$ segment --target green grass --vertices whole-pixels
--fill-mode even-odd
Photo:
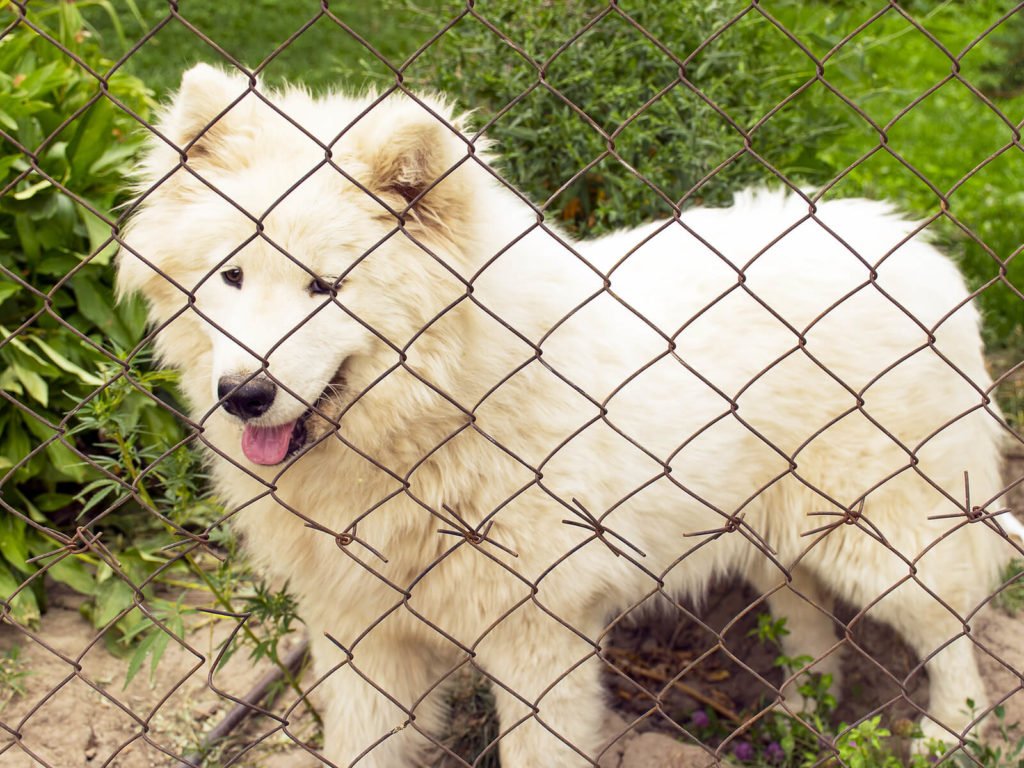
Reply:
[[[351,32],[360,36],[397,67],[428,39],[418,22],[423,18],[419,12],[390,3],[333,3],[331,11],[337,21],[320,12],[320,3],[309,0],[257,0],[214,2],[203,0],[181,0],[177,16],[169,13],[167,0],[135,0],[140,17],[123,12],[121,20],[129,47],[151,35],[123,65],[162,95],[177,85],[182,71],[198,61],[230,66],[230,56],[246,67],[266,65],[263,77],[269,82],[297,81],[317,90],[344,83],[357,87],[370,80],[390,79],[394,83],[394,73]],[[107,14],[95,7],[86,14],[95,34],[101,36],[109,53],[120,56],[126,53]],[[422,4],[425,13],[432,14],[442,5],[434,0]],[[281,44],[304,28],[297,38],[280,51]]]
[[[20,657],[21,650],[19,646],[15,646],[8,651],[0,652],[0,714],[12,699],[25,695],[24,678],[36,673],[26,668],[25,660]]]
[[[836,188],[841,194],[891,199],[918,216],[929,217],[939,213],[941,196],[947,197],[949,214],[939,222],[934,232],[960,262],[981,299],[989,347],[1019,347],[1024,321],[1024,301],[999,278],[1003,263],[1017,291],[1024,287],[1024,265],[1016,255],[1023,241],[1016,223],[1024,196],[1018,183],[1024,173],[1024,152],[1014,145],[1016,128],[1024,118],[1024,92],[1018,60],[1024,51],[1024,15],[1018,14],[971,46],[1006,11],[1004,4],[992,2],[960,3],[921,0],[907,4],[923,31],[894,11],[886,13],[829,59],[825,71],[829,82],[864,113],[863,117],[833,94],[818,94],[824,107],[842,116],[849,126],[836,140],[819,145],[815,159],[834,178],[843,175]],[[815,55],[821,56],[878,7],[865,1],[818,9],[815,14],[802,13],[793,3],[777,2],[771,7]],[[847,174],[842,172],[871,152],[875,153]],[[955,66],[959,79],[948,79]]]
[[[1005,567],[1001,575],[1001,581],[1007,585],[996,596],[992,601],[994,605],[1002,609],[1012,616],[1015,616],[1024,609],[1024,579],[1022,575],[1024,571],[1024,560],[1015,559]]]

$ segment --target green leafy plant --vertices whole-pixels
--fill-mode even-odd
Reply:
[[[249,646],[249,659],[254,663],[266,658],[281,672],[280,676],[267,692],[272,699],[285,688],[291,688],[303,701],[305,707],[319,726],[320,715],[305,696],[298,681],[302,673],[294,674],[287,666],[281,655],[281,641],[297,632],[296,624],[301,622],[298,616],[296,598],[288,590],[288,584],[276,590],[251,571],[226,560],[225,565],[217,574],[204,575],[204,581],[221,606],[231,610],[240,608],[245,617],[238,640],[223,650],[219,662],[222,666],[240,648]]]
[[[25,667],[25,663],[21,656],[21,648],[16,646],[7,651],[0,652],[0,713],[13,698],[24,695],[24,679],[35,673]]]
[[[1012,616],[1016,615],[1020,610],[1024,609],[1024,560],[1015,557],[1004,569],[1001,575],[1001,582],[1007,585],[1000,590],[993,600],[992,604],[1004,610]]]
[[[0,334],[0,388],[9,405],[0,411],[0,478],[5,506],[0,513],[0,596],[9,597],[15,620],[33,621],[46,599],[39,568],[45,565],[48,576],[81,591],[96,583],[98,573],[76,555],[54,561],[38,560],[64,543],[51,532],[77,528],[80,509],[76,498],[82,485],[100,478],[99,470],[83,458],[91,453],[93,434],[71,431],[75,413],[106,384],[99,366],[137,343],[144,329],[144,310],[139,303],[127,302],[114,309],[108,264],[117,247],[111,236],[111,209],[121,199],[128,169],[142,138],[133,132],[137,124],[114,100],[142,115],[148,114],[151,96],[140,80],[114,71],[101,83],[86,67],[103,74],[111,65],[81,22],[80,9],[93,4],[113,11],[107,3],[50,2],[38,4],[31,26],[15,19],[15,7],[0,1],[0,17],[9,28],[0,40],[0,128],[7,140],[0,142]]]
[[[830,691],[834,681],[832,674],[809,671],[805,671],[815,659],[805,655],[794,657],[780,655],[775,659],[774,666],[782,668],[788,678],[796,676],[799,682],[796,689],[805,703],[810,709],[802,714],[808,715],[814,718],[815,724],[821,726],[835,710],[837,702],[835,697]],[[760,641],[769,643],[781,649],[781,639],[791,633],[786,627],[786,618],[775,619],[768,614],[761,614],[757,616],[758,626],[750,632],[750,636],[756,636]]]
[[[959,768],[977,765],[979,763],[987,768],[1024,768],[1024,736],[1018,723],[1007,725],[1005,721],[1005,708],[1001,705],[993,708],[992,714],[996,721],[999,738],[989,742],[982,742],[974,738],[967,740],[967,753],[957,753],[952,756],[951,762]],[[931,750],[933,756],[941,751],[936,746]]]
[[[893,735],[888,729],[881,727],[881,716],[879,715],[844,730],[843,734],[836,740],[836,748],[838,759],[849,768],[902,768],[903,763],[899,756],[892,749],[888,741]]]
[[[691,732],[706,744],[716,746],[728,740],[732,756],[743,764],[758,768],[818,768],[930,768],[936,765],[952,768],[1024,768],[1024,740],[1019,733],[1019,724],[1005,724],[1005,709],[1001,706],[994,707],[990,715],[998,726],[999,738],[989,741],[972,736],[965,739],[963,747],[952,749],[937,741],[922,742],[921,729],[909,720],[900,719],[887,726],[882,715],[875,715],[852,725],[835,721],[836,699],[830,691],[831,676],[808,674],[799,689],[805,700],[805,711],[793,716],[776,709],[738,734],[733,731],[735,724],[723,722],[712,712],[698,710],[691,718]],[[758,626],[749,634],[776,646],[788,632],[784,620],[775,620],[767,614],[758,616]],[[790,674],[806,667],[810,657],[789,658],[781,655],[775,663]],[[977,718],[974,701],[965,700],[965,710]]]
[[[813,63],[759,13],[749,13],[715,37],[739,3],[657,2],[620,5],[621,12],[605,3],[577,2],[562,4],[500,0],[476,7],[477,13],[460,21],[418,57],[403,78],[450,93],[487,125],[487,136],[499,140],[505,176],[533,200],[541,202],[546,213],[580,235],[591,235],[671,215],[677,202],[725,204],[738,187],[775,180],[772,170],[745,149],[744,132],[758,123],[779,100],[813,75]],[[751,133],[754,149],[772,148],[771,162],[798,177],[806,177],[805,148],[836,132],[841,122],[833,115],[786,109]],[[422,10],[423,25],[437,26],[438,11]]]
[[[186,432],[167,409],[153,406],[169,396],[175,376],[165,371],[138,368],[146,359],[138,356],[132,364],[104,363],[99,369],[107,383],[82,404],[67,432],[73,439],[89,439],[89,466],[99,476],[80,487],[73,499],[77,524],[99,535],[103,547],[73,557],[91,578],[76,586],[91,598],[81,609],[96,627],[115,629],[105,636],[110,649],[119,653],[141,637],[157,618],[181,637],[184,632],[181,602],[156,596],[154,587],[160,583],[184,586],[200,567],[194,554],[180,552],[180,545],[191,544],[190,535],[203,536],[224,511],[208,497],[200,455],[185,439]],[[129,666],[129,680],[137,671],[140,652],[152,657],[154,669],[170,636],[164,631],[159,639],[145,638]],[[140,593],[146,608],[136,607]],[[116,558],[105,556],[105,552],[116,553]]]
[[[254,583],[251,592],[236,596],[242,605],[242,611],[250,616],[253,623],[265,628],[264,636],[255,640],[250,653],[250,659],[256,661],[265,657],[270,659],[276,664],[280,664],[279,641],[296,631],[294,625],[298,620],[296,599],[288,590],[287,583],[281,590],[273,590],[263,579]]]

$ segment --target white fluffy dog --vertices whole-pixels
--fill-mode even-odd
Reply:
[[[765,594],[775,615],[788,618],[785,652],[814,656],[817,670],[837,672],[840,645],[828,607],[836,595],[894,627],[926,662],[931,690],[924,732],[950,742],[972,725],[964,700],[986,701],[968,622],[993,586],[1008,549],[998,530],[1001,424],[982,354],[978,317],[956,268],[888,206],[860,199],[810,204],[795,194],[744,192],[730,209],[705,209],[589,242],[573,242],[497,178],[481,141],[470,142],[446,103],[401,95],[315,98],[300,90],[271,91],[205,65],[188,71],[141,165],[142,190],[119,262],[120,289],[146,296],[162,362],[181,371],[184,393],[213,457],[216,486],[258,563],[291,583],[312,638],[326,731],[322,757],[339,766],[408,766],[443,728],[446,684],[461,665],[477,665],[492,682],[501,727],[500,758],[505,768],[595,765],[605,743],[601,643],[615,618],[633,607],[700,595],[715,576],[739,575]]]

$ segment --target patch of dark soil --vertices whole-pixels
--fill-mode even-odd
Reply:
[[[703,610],[692,604],[659,612],[649,611],[638,617],[627,617],[616,625],[606,645],[605,657],[611,662],[607,675],[613,706],[629,718],[646,718],[637,726],[643,730],[657,729],[680,734],[679,726],[687,727],[693,712],[698,709],[715,710],[720,718],[740,724],[745,715],[757,711],[776,698],[783,674],[773,664],[779,651],[756,638],[757,615],[768,612],[756,593],[740,583],[721,583],[714,588],[703,602]]]
[[[717,584],[704,601],[704,607],[654,614],[621,622],[610,635],[605,655],[612,664],[606,676],[615,707],[629,719],[639,719],[638,730],[660,730],[679,737],[690,724],[695,710],[714,711],[720,720],[740,726],[777,701],[784,674],[774,663],[781,653],[776,646],[757,637],[758,615],[769,611],[755,590],[739,582]],[[845,605],[836,608],[836,618],[844,625],[852,625],[848,639],[837,652],[842,653],[843,685],[837,693],[840,702],[834,719],[851,723],[878,710],[889,723],[904,718],[917,720],[920,711],[907,699],[926,705],[926,675],[918,666],[914,655],[891,628],[874,621],[855,618],[856,612]]]

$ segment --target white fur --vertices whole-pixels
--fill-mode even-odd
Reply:
[[[611,619],[633,606],[701,595],[712,578],[729,573],[750,580],[789,621],[786,652],[824,655],[838,644],[825,610],[836,595],[894,627],[927,662],[932,696],[925,732],[947,738],[969,726],[964,699],[986,700],[967,631],[972,613],[986,597],[1007,554],[992,522],[966,523],[964,473],[970,477],[970,503],[994,512],[999,507],[1001,422],[982,355],[977,313],[954,266],[887,205],[861,200],[824,202],[810,216],[808,201],[776,192],[744,192],[730,209],[693,209],[680,219],[574,243],[493,178],[481,142],[471,151],[443,101],[392,95],[381,100],[262,91],[298,128],[246,89],[245,81],[202,65],[188,72],[143,165],[139,203],[120,260],[120,288],[146,295],[162,361],[183,371],[183,388],[213,456],[216,486],[258,563],[291,583],[311,634],[326,707],[324,757],[339,766],[406,766],[443,724],[446,680],[468,661],[492,678],[501,724],[500,757],[505,768],[593,765],[604,739],[599,647]],[[283,390],[259,423],[277,425],[301,415],[344,363],[345,389],[324,411],[341,426],[316,432],[321,444],[292,462],[271,468],[253,465],[240,452],[241,423],[217,405],[218,377],[261,371]],[[337,278],[357,261],[335,302],[306,290],[312,274]],[[457,523],[446,507],[506,549],[439,532]],[[219,273],[232,266],[245,271],[242,289],[225,284]],[[577,501],[607,529],[602,538],[586,528]],[[839,513],[864,504],[859,524],[840,524]],[[838,650],[814,668],[838,673]],[[408,211],[408,189],[424,193]]]

